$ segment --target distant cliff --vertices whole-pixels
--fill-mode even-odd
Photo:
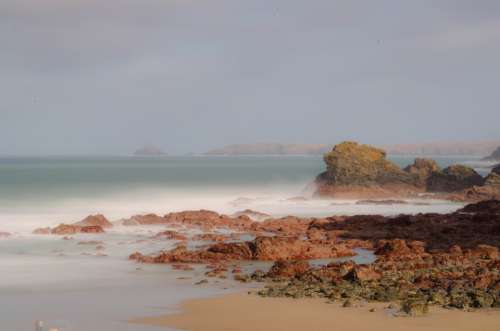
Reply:
[[[494,140],[490,141],[462,142],[440,142],[409,144],[381,145],[380,147],[384,149],[388,154],[395,155],[462,155],[483,156],[490,155],[500,144],[500,140]],[[270,143],[258,143],[256,144],[235,144],[212,150],[206,153],[208,155],[322,155],[330,151],[334,144],[292,144]]]
[[[491,154],[500,144],[500,140],[492,140],[490,141],[460,142],[436,142],[412,144],[400,144],[381,146],[388,154],[398,155],[462,155],[485,156]]]
[[[208,155],[321,155],[327,152],[331,149],[332,145],[316,144],[290,144],[268,143],[259,143],[255,144],[239,144],[229,145],[219,149],[212,150],[206,153]]]

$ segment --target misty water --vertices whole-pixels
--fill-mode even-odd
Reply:
[[[0,316],[2,329],[16,331],[32,330],[36,319],[44,320],[47,326],[57,327],[64,331],[128,330],[139,331],[156,329],[127,323],[130,318],[164,314],[175,310],[182,300],[228,292],[239,287],[232,281],[213,282],[207,286],[193,286],[193,283],[203,278],[204,269],[199,268],[187,275],[163,265],[138,265],[127,260],[128,255],[135,251],[151,253],[174,246],[171,241],[145,241],[163,227],[116,227],[103,234],[73,236],[75,240],[65,240],[57,236],[39,236],[31,234],[34,228],[78,221],[89,214],[102,213],[112,221],[142,213],[156,213],[203,208],[229,214],[249,208],[277,216],[289,215],[316,216],[347,214],[376,213],[388,215],[422,212],[447,212],[457,209],[462,205],[441,201],[433,201],[428,205],[374,206],[356,205],[354,201],[338,201],[311,199],[311,181],[325,168],[321,157],[281,156],[210,157],[204,156],[167,156],[163,157],[44,157],[0,158],[0,231],[10,232],[12,236],[0,239]],[[462,157],[440,157],[436,159],[442,167],[454,163],[483,165],[474,158]],[[102,241],[105,249],[103,254],[95,246],[79,245],[78,241]],[[368,262],[373,257],[367,251],[361,251],[355,259],[359,262]],[[414,161],[410,157],[390,157],[402,167]],[[266,265],[245,265],[249,269]],[[309,199],[290,199],[301,196]]]

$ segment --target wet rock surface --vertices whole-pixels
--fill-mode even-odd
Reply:
[[[413,216],[404,215],[392,219],[379,216],[356,216],[321,224],[325,230],[337,229],[340,236],[361,237],[365,240],[374,242],[376,261],[368,265],[358,264],[351,261],[329,264],[325,266],[310,266],[298,261],[277,261],[266,274],[255,273],[248,278],[268,282],[267,286],[257,294],[262,296],[299,298],[304,297],[319,297],[341,302],[350,307],[352,302],[361,300],[389,302],[398,302],[400,313],[409,316],[419,316],[427,313],[431,305],[467,310],[485,308],[500,308],[500,232],[499,201],[485,201],[480,203],[469,205],[456,213],[444,215],[424,214]],[[447,239],[434,235],[439,233],[446,233]]]

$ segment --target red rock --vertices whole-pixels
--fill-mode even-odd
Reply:
[[[383,275],[379,272],[374,270],[371,266],[363,265],[356,265],[349,271],[350,272],[343,277],[346,279],[348,279],[361,282],[368,281],[377,280],[381,278]]]
[[[104,233],[104,229],[102,227],[98,226],[84,226],[80,228],[80,232],[83,233]]]
[[[97,214],[95,215],[90,215],[81,221],[73,224],[74,225],[85,227],[86,226],[99,226],[102,228],[110,228],[114,225],[103,215],[101,214]]]
[[[192,237],[191,240],[200,241],[212,241],[223,242],[229,239],[231,239],[231,236],[220,234],[208,233],[204,233],[206,234],[199,234]]]
[[[50,227],[47,227],[43,228],[38,228],[33,231],[33,234],[44,234],[42,235],[50,234],[51,232],[51,231]]]
[[[145,215],[137,215],[133,216],[129,219],[124,220],[123,219],[122,224],[126,226],[143,225],[155,225],[164,224],[168,223],[167,220],[162,217],[155,214],[147,214]]]
[[[293,261],[277,260],[273,265],[267,273],[266,276],[271,278],[284,277],[295,277],[300,275],[304,273],[309,270],[310,266],[308,262],[303,260],[299,261]]]
[[[159,238],[173,240],[183,240],[181,241],[187,240],[187,237],[184,235],[176,231],[167,230],[167,231],[160,232],[155,235],[154,238]]]
[[[82,226],[63,224],[61,224],[55,228],[54,227],[51,231],[52,234],[63,235],[73,234],[80,233],[103,233],[104,231],[102,227],[98,226]]]

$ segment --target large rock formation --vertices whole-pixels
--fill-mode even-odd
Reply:
[[[386,159],[386,153],[382,150],[371,146],[359,144],[355,142],[344,142],[334,147],[332,151],[324,155],[324,160],[327,166],[327,171],[317,176],[318,190],[319,195],[336,195],[356,197],[357,196],[389,196],[397,192],[401,194],[406,194],[417,190],[416,181],[414,177]]]
[[[99,226],[103,228],[110,228],[114,225],[103,215],[101,214],[97,214],[95,215],[90,215],[81,221],[76,223],[74,223],[74,225],[83,226]]]
[[[325,154],[324,159],[328,169],[316,178],[317,195],[345,198],[367,198],[412,197],[424,192],[437,193],[460,193],[456,196],[466,196],[463,192],[469,189],[474,189],[478,191],[491,191],[495,192],[496,188],[484,188],[486,180],[472,168],[462,165],[452,165],[442,170],[434,160],[417,158],[413,164],[403,169],[386,159],[386,153],[382,150],[374,147],[353,142],[345,142],[335,146],[330,153]],[[498,181],[497,175],[492,171],[488,183],[496,185]],[[494,198],[495,194],[483,194],[490,198]],[[443,199],[449,196],[442,195]]]

